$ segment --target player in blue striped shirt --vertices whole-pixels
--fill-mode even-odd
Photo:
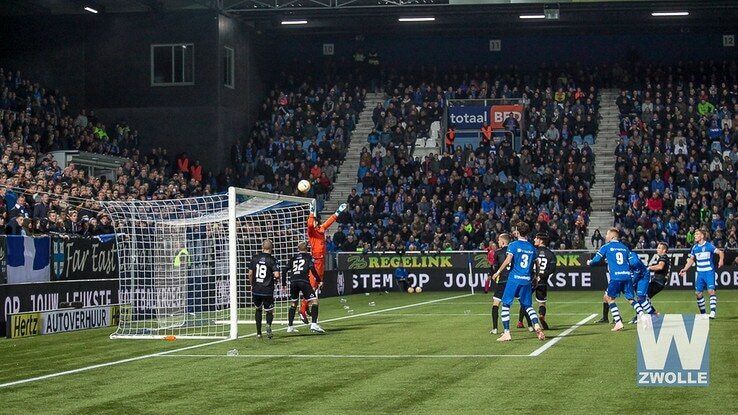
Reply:
[[[707,290],[710,296],[710,313],[709,317],[712,319],[716,318],[717,301],[716,292],[716,269],[722,267],[724,262],[724,251],[714,246],[711,242],[707,241],[707,232],[701,229],[697,229],[694,234],[695,240],[695,244],[692,249],[689,257],[683,269],[679,271],[680,276],[684,276],[692,265],[696,263],[695,292],[697,300],[697,304],[701,314],[706,314],[705,300],[703,295],[703,291]],[[715,268],[713,260],[713,255],[718,255],[718,261],[717,268]]]
[[[526,223],[520,222],[514,231],[514,235],[518,239],[508,245],[505,259],[493,276],[494,281],[498,279],[500,274],[512,263],[511,268],[502,298],[502,306],[500,315],[503,323],[504,333],[497,341],[510,341],[510,307],[517,296],[521,308],[525,309],[529,316],[539,339],[545,341],[545,336],[539,322],[538,315],[532,307],[532,285],[531,280],[532,268],[537,256],[537,249],[526,238],[530,229]]]
[[[633,286],[637,300],[633,299],[629,299],[637,314],[630,322],[630,324],[635,324],[639,316],[656,313],[651,305],[648,296],[648,290],[651,278],[650,272],[648,268],[641,260],[635,252],[631,251],[629,258],[629,264],[631,269]]]
[[[611,331],[619,331],[623,329],[623,325],[619,310],[614,300],[623,292],[625,295],[626,299],[634,299],[630,267],[629,262],[630,249],[618,240],[620,234],[619,230],[615,228],[611,228],[606,235],[606,242],[598,251],[591,260],[587,261],[587,265],[599,265],[606,261],[608,268],[610,278],[606,292],[603,298],[608,305],[615,324]]]

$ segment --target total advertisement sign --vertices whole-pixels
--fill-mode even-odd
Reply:
[[[403,255],[382,253],[339,253],[337,259],[337,269],[334,270],[335,276],[341,283],[341,290],[344,294],[399,289],[394,276],[395,270],[400,267],[407,268],[409,284],[433,291],[465,291],[482,289],[490,269],[485,252],[462,253],[448,252],[438,253],[407,253]],[[602,266],[592,267],[586,265],[586,261],[592,257],[591,253],[582,251],[576,252],[555,252],[557,259],[555,272],[547,281],[550,290],[604,290],[607,286],[607,268]],[[686,262],[688,251],[670,252],[671,265],[667,289],[694,290],[694,272],[690,271],[687,276],[681,277],[678,272]],[[717,285],[721,288],[738,288],[738,266],[731,265],[720,269],[716,275]],[[645,265],[655,264],[657,257],[655,251],[643,251],[638,253]],[[735,255],[729,255],[725,262],[731,264]]]
[[[461,105],[448,108],[449,120],[449,125],[453,125],[457,130],[467,130],[480,129],[485,124],[491,125],[493,129],[502,129],[504,120],[511,114],[520,121],[522,119],[523,105],[494,105],[490,106],[478,105],[473,105],[467,106]]]

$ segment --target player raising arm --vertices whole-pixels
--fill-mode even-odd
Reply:
[[[272,255],[273,245],[270,239],[266,239],[262,244],[262,253],[256,255],[252,258],[248,273],[248,278],[252,288],[253,302],[256,309],[255,315],[257,334],[257,338],[262,338],[262,310],[266,312],[266,317],[267,327],[266,331],[268,339],[272,339],[272,332],[271,325],[273,320],[275,280],[278,283],[280,279],[280,274],[277,261]]]
[[[698,229],[694,234],[695,240],[695,244],[692,249],[689,257],[683,269],[678,273],[683,277],[695,262],[696,264],[695,291],[697,300],[697,304],[701,314],[706,314],[705,301],[703,296],[703,292],[706,288],[710,296],[710,319],[716,318],[717,301],[716,292],[716,270],[723,267],[724,259],[724,251],[714,246],[711,242],[707,241],[707,235],[704,230]],[[718,260],[717,269],[715,268],[713,260],[713,254],[718,256]]]
[[[298,253],[290,261],[288,265],[288,272],[290,276],[290,298],[291,302],[288,314],[288,324],[287,333],[297,332],[297,329],[293,326],[297,305],[300,295],[310,303],[310,312],[311,318],[310,331],[317,333],[324,333],[324,330],[317,324],[318,314],[318,299],[313,287],[310,282],[310,273],[316,281],[319,288],[322,287],[322,282],[314,265],[312,256],[307,252],[308,248],[306,242],[300,242],[298,245]]]
[[[623,329],[623,325],[619,310],[615,302],[620,293],[625,293],[627,298],[633,298],[633,288],[631,278],[631,274],[628,260],[630,252],[629,248],[619,241],[619,230],[615,228],[611,228],[606,234],[606,242],[598,251],[594,256],[592,260],[587,260],[587,265],[598,265],[606,261],[610,278],[606,292],[603,297],[604,302],[606,302],[612,314],[615,325],[611,331],[619,331]]]
[[[320,224],[314,210],[316,208],[311,203],[307,226],[307,231],[316,273],[310,276],[310,284],[314,290],[318,290],[318,281],[322,281],[324,277],[326,246],[325,233],[347,207],[345,203],[339,206],[335,213],[328,218],[323,224]],[[300,315],[303,323],[308,324],[307,312],[309,300],[303,298],[300,309]]]

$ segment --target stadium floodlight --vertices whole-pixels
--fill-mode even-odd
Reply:
[[[167,200],[141,201],[107,201],[102,204],[115,225],[119,271],[120,314],[118,328],[111,338],[158,338],[237,338],[238,324],[254,322],[253,294],[247,276],[250,259],[261,251],[263,242],[269,238],[273,244],[273,254],[280,264],[285,264],[296,254],[298,243],[307,240],[307,221],[313,199],[280,195],[230,187],[227,194]],[[275,324],[287,324],[289,303],[289,281],[283,272],[283,283],[275,286]]]
[[[545,14],[527,14],[525,15],[519,15],[519,18],[522,19],[544,19],[546,18]]]
[[[686,11],[675,11],[673,12],[653,12],[650,14],[654,17],[667,17],[684,16],[688,16],[690,12]]]
[[[401,17],[397,19],[400,22],[426,22],[435,21],[435,17]]]
[[[98,12],[99,11],[91,7],[85,5],[84,10],[94,14],[97,14]]]
[[[303,25],[308,23],[308,21],[306,20],[285,20],[280,22],[283,25]]]

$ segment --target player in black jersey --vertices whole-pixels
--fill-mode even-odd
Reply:
[[[289,261],[287,272],[290,277],[290,298],[291,302],[288,317],[288,325],[287,332],[291,333],[299,331],[293,325],[297,309],[297,305],[301,293],[304,300],[309,301],[311,319],[310,330],[317,333],[324,333],[324,330],[317,324],[318,314],[318,298],[315,291],[310,283],[310,272],[318,284],[319,289],[323,285],[318,272],[315,267],[312,256],[308,251],[308,246],[306,242],[300,242],[298,245],[298,253]]]
[[[271,240],[267,239],[262,244],[262,253],[255,255],[251,260],[248,273],[249,282],[252,288],[253,301],[256,308],[255,316],[257,333],[257,337],[261,339],[262,333],[262,309],[266,314],[267,329],[266,330],[267,336],[270,340],[272,336],[271,326],[273,319],[275,282],[279,282],[280,278],[280,273],[277,261],[272,255],[273,245]]]
[[[506,269],[501,272],[499,278],[491,281],[493,296],[492,319],[493,327],[490,333],[493,334],[498,334],[499,305],[500,305],[507,281],[510,269],[510,265]],[[499,235],[497,239],[498,247],[494,254],[494,263],[491,267],[491,271],[487,278],[492,280],[492,276],[498,271],[499,267],[504,261],[507,255],[507,247],[509,244],[511,239],[509,234],[504,233]]]
[[[556,273],[556,256],[548,246],[550,240],[548,234],[543,232],[537,234],[534,240],[534,244],[538,252],[538,256],[534,265],[535,276],[534,285],[535,298],[539,305],[539,319],[544,330],[548,330],[548,326],[546,320],[546,314],[547,310],[546,305],[547,297],[548,281]]]
[[[670,259],[667,253],[668,249],[668,245],[664,242],[660,242],[657,247],[657,261],[655,264],[648,267],[651,272],[652,270],[652,278],[649,284],[647,301],[649,306],[653,309],[653,313],[657,312],[650,302],[650,299],[663,290],[667,283],[669,277],[670,267]],[[649,312],[645,309],[644,307],[644,312]]]

